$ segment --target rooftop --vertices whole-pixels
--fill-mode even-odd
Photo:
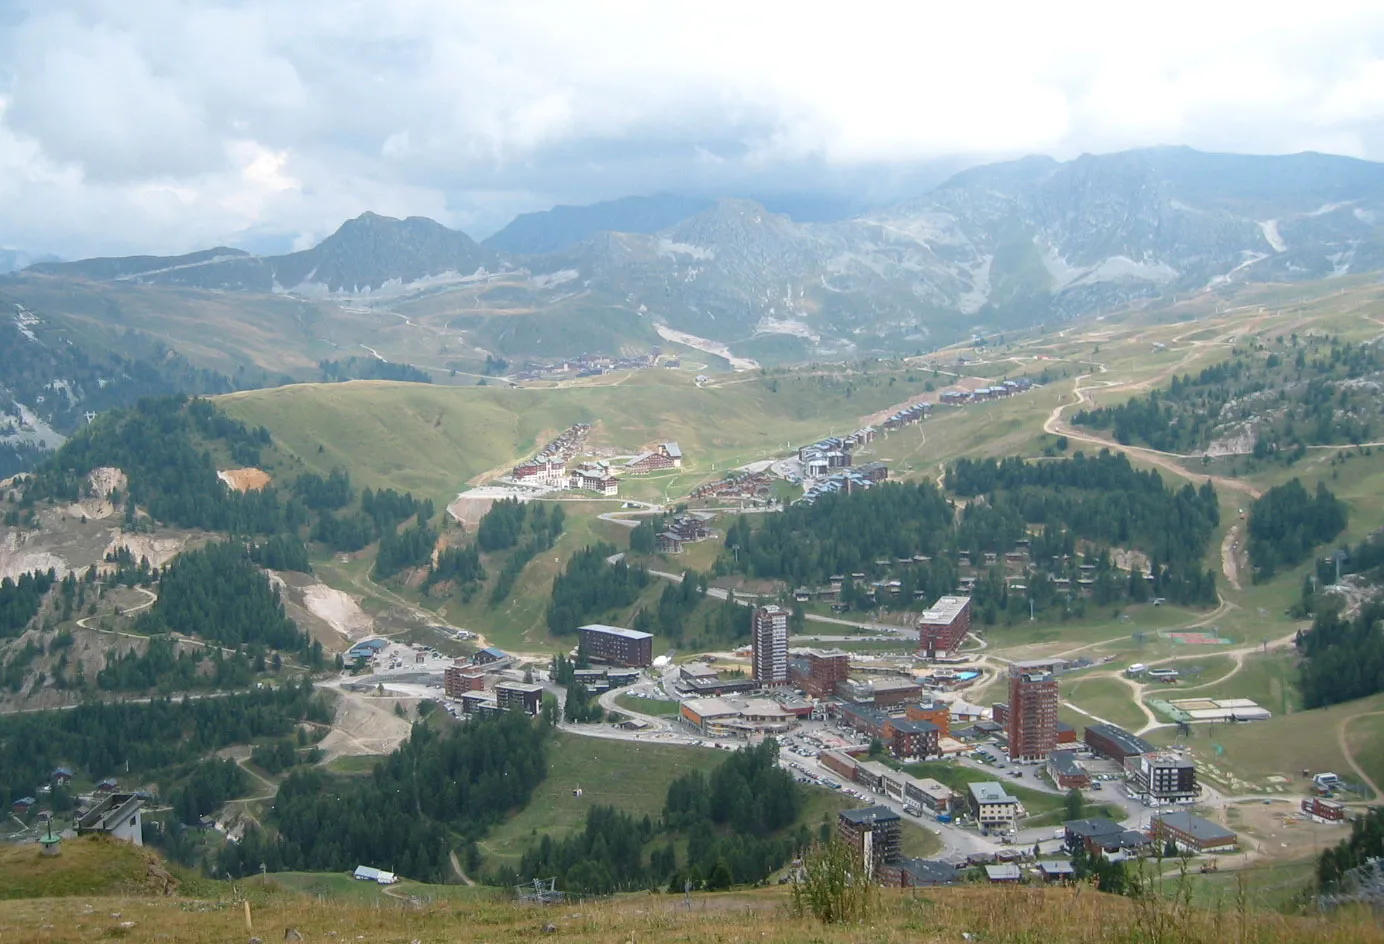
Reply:
[[[897,822],[901,819],[898,814],[886,807],[880,806],[865,807],[867,808],[842,810],[839,814],[839,818],[855,825],[871,825],[876,823]]]
[[[597,632],[607,635],[612,635],[632,640],[653,639],[653,634],[645,632],[599,624],[587,624],[579,627],[580,631],[590,631]]]
[[[1181,769],[1190,768],[1195,768],[1195,763],[1191,758],[1169,751],[1155,751],[1143,755],[1143,760],[1151,766],[1164,767],[1172,767]]]
[[[1049,756],[1049,763],[1059,774],[1067,776],[1078,775],[1085,773],[1085,768],[1078,760],[1074,751],[1052,751]]]
[[[497,690],[502,689],[509,691],[515,691],[525,693],[535,693],[543,691],[543,687],[538,684],[527,683],[514,681],[505,681],[498,683],[495,687]]]
[[[1008,794],[1003,784],[996,782],[974,782],[969,785],[969,791],[977,803],[986,804],[1011,803],[1018,803],[1016,799]]]
[[[942,596],[930,608],[924,611],[919,621],[921,623],[935,623],[950,624],[970,602],[970,596]]]
[[[1021,872],[1018,865],[1010,863],[985,865],[986,877],[993,881],[1018,881],[1021,877]]]
[[[959,880],[956,868],[952,865],[943,861],[910,858],[901,860],[899,864],[901,869],[913,876],[915,884],[925,885],[930,884],[949,884]]]
[[[1199,841],[1222,840],[1234,841],[1237,837],[1234,832],[1220,825],[1185,811],[1179,811],[1155,815],[1150,822],[1161,822],[1166,826],[1193,837]]]
[[[1098,817],[1069,821],[1064,824],[1065,829],[1069,834],[1085,838],[1105,837],[1118,835],[1123,832],[1123,827],[1113,821],[1106,818]]]
[[[924,734],[940,730],[936,724],[925,720],[893,719],[891,723],[894,729],[905,733]]]
[[[1085,729],[1088,735],[1094,733],[1114,742],[1124,751],[1128,754],[1147,754],[1155,751],[1154,746],[1142,738],[1115,725],[1106,723],[1089,724]]]

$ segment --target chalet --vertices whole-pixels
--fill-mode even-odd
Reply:
[[[656,551],[663,554],[672,553],[681,553],[683,549],[683,542],[680,536],[674,532],[670,531],[663,531],[656,534]]]
[[[70,769],[65,767],[59,767],[54,769],[50,777],[53,783],[60,785],[65,785],[70,784],[74,776],[74,772]]]
[[[495,647],[485,647],[471,656],[471,663],[475,666],[485,666],[491,671],[496,671],[513,663],[513,659],[510,655]]]
[[[13,812],[23,815],[38,802],[34,797],[22,797],[13,801],[11,807]]]
[[[1076,877],[1075,868],[1071,861],[1061,860],[1045,860],[1037,862],[1037,870],[1045,882],[1056,882],[1069,883],[1075,881]]]
[[[675,442],[665,442],[659,444],[655,449],[642,453],[627,462],[623,468],[627,474],[639,474],[681,467],[683,458],[679,445]]]
[[[618,480],[605,468],[598,466],[583,465],[575,468],[570,472],[569,487],[573,490],[591,491],[604,496],[614,496],[618,494]]]
[[[116,778],[108,777],[97,783],[95,789],[97,793],[113,793],[118,787],[118,782]]]
[[[510,471],[510,478],[519,483],[561,488],[567,484],[567,474],[564,460],[557,458],[534,459],[516,466]]]

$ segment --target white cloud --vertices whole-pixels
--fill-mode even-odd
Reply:
[[[518,209],[665,188],[830,184],[832,177],[960,154],[979,158],[1042,151],[1058,156],[1163,143],[1266,153],[1315,148],[1384,159],[1384,6],[1355,0],[1315,5],[1177,0],[1154,7],[1091,2],[958,4],[866,3],[805,8],[800,2],[524,2],[273,0],[35,0],[23,15],[0,20],[0,243],[73,255],[93,251],[175,251],[238,239],[316,239],[361,210],[432,215],[454,226],[491,228]]]

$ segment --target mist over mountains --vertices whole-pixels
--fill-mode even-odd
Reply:
[[[17,292],[26,280],[61,279],[245,293],[351,298],[402,311],[424,294],[433,313],[454,303],[461,330],[477,330],[487,316],[563,319],[563,332],[579,345],[597,338],[581,326],[599,326],[601,343],[617,343],[625,326],[640,321],[715,340],[749,356],[773,360],[924,350],[968,334],[1100,312],[1134,301],[1246,282],[1311,280],[1384,269],[1384,165],[1316,153],[1276,156],[1213,154],[1170,146],[1062,161],[1036,156],[962,171],[920,198],[842,219],[801,222],[751,201],[661,194],[525,214],[481,243],[423,217],[397,220],[367,212],[309,250],[271,257],[220,247],[177,257],[133,257],[36,264],[8,281]],[[507,354],[524,354],[524,332],[516,332]]]

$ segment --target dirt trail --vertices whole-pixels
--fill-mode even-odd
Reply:
[[[1240,590],[1237,548],[1240,538],[1241,527],[1237,525],[1226,531],[1221,547],[1222,570],[1230,586],[1236,590]]]
[[[1133,458],[1137,458],[1191,481],[1211,480],[1215,486],[1243,493],[1257,499],[1262,492],[1253,485],[1238,479],[1212,475],[1200,475],[1188,469],[1176,460],[1199,460],[1200,457],[1165,452],[1144,447],[1121,444],[1114,440],[1080,431],[1062,422],[1062,414],[1067,408],[1092,403],[1087,391],[1094,389],[1128,388],[1136,385],[1111,381],[1088,387],[1081,386],[1081,382],[1092,375],[1084,374],[1075,378],[1073,389],[1075,399],[1069,403],[1060,403],[1055,406],[1042,427],[1049,434],[1088,443],[1124,453]]]
[[[1373,791],[1376,798],[1384,797],[1384,792],[1363,769],[1357,761],[1349,746],[1348,731],[1350,723],[1361,718],[1384,715],[1384,711],[1371,711],[1353,715],[1343,720],[1338,727],[1337,732],[1338,745],[1342,755],[1360,780]]]

